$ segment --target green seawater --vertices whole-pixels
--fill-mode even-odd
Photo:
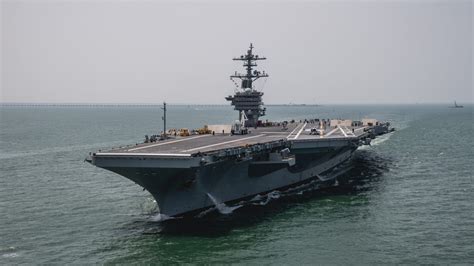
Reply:
[[[321,191],[317,190],[276,199],[266,204],[240,208],[227,215],[212,214],[202,219],[178,222],[156,222],[156,204],[148,193],[127,179],[84,162],[85,157],[91,151],[141,142],[145,134],[157,133],[161,128],[161,110],[157,107],[0,107],[0,265],[31,264],[107,264],[231,263],[254,264],[322,264],[474,264],[474,183],[473,176],[474,154],[473,105],[458,110],[441,105],[335,105],[331,106],[267,106],[267,119],[276,120],[311,118],[342,118],[359,119],[366,116],[391,121],[397,131],[374,141],[373,145],[361,148],[354,158],[353,169],[345,175],[347,183]],[[208,123],[219,124],[232,122],[238,114],[229,107],[209,106],[168,106],[168,127],[196,128]]]

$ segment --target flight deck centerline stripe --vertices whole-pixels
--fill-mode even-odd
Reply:
[[[189,152],[198,150],[203,149],[204,149],[216,146],[227,144],[244,140],[260,137],[265,136],[265,134],[260,134],[260,135],[244,138],[237,139],[235,140],[218,143],[205,146],[195,148],[186,150],[181,151],[183,152]]]
[[[304,123],[304,124],[300,130],[299,130],[297,134],[293,139],[297,139],[300,135],[305,127],[306,127],[307,123]]]
[[[122,153],[104,152],[100,152],[95,154],[97,156],[162,156],[181,157],[189,157],[192,155],[190,154],[182,154],[162,153]]]
[[[189,140],[190,140],[207,136],[211,136],[209,135],[202,135],[198,136],[187,138],[177,140],[166,142],[159,143],[157,144],[140,147],[136,148],[128,149],[128,151],[135,151],[137,150],[149,148],[163,145],[175,143],[184,141]]]

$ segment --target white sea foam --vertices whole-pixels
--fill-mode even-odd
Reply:
[[[211,200],[215,206],[216,209],[222,214],[230,214],[235,210],[243,206],[244,205],[240,205],[232,206],[233,207],[228,206],[224,203],[220,201],[213,196],[209,193],[207,193],[207,195]]]
[[[294,195],[301,195],[305,192],[320,188],[314,180],[312,182],[298,186],[293,188],[289,188],[288,190],[282,191],[275,190],[263,195],[259,194],[255,195],[252,199],[245,201],[240,201],[237,205],[233,206],[228,206],[214,196],[209,193],[207,195],[213,203],[215,207],[212,207],[199,213],[196,217],[200,218],[215,210],[222,214],[231,214],[235,210],[242,207],[250,205],[259,206],[264,206],[275,200],[279,199],[283,197]]]
[[[217,208],[213,207],[208,209],[207,209],[201,212],[194,217],[198,218],[201,218],[211,212],[215,210]]]
[[[2,257],[7,258],[14,258],[19,256],[18,253],[12,252],[14,253],[7,253],[2,255]]]
[[[378,137],[371,142],[371,145],[374,146],[380,145],[382,143],[390,139],[390,138],[393,134],[393,131],[392,133],[388,133],[384,135]]]
[[[281,192],[279,191],[272,191],[265,195],[266,196],[261,197],[261,199],[265,199],[251,204],[255,205],[259,205],[264,206],[268,204],[270,202],[275,199],[277,199],[281,197]]]
[[[259,194],[257,194],[257,195],[253,197],[250,201],[252,202],[253,201],[258,201],[262,200],[262,196]]]
[[[366,145],[359,147],[359,150],[363,150],[370,149],[371,147],[379,145],[390,139],[390,138],[393,134],[393,132],[380,136],[379,136],[375,139],[371,141],[370,145]]]
[[[168,220],[176,219],[175,217],[171,217],[164,214],[160,214],[160,213],[155,215],[151,217],[150,216],[150,220],[154,222],[162,222]]]
[[[8,258],[17,257],[20,255],[16,252],[14,251],[18,250],[15,248],[17,247],[11,246],[7,247],[0,247],[0,251],[1,257],[5,257]]]

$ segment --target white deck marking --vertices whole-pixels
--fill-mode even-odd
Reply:
[[[192,155],[190,154],[182,154],[162,153],[122,153],[104,152],[100,152],[95,154],[97,156],[157,156],[157,157],[162,156],[166,156],[185,157],[189,157]]]
[[[291,139],[295,139],[295,138],[294,136],[292,137],[292,134],[293,136],[296,130],[297,131],[301,125],[303,129],[304,128],[306,124],[305,122],[305,124],[301,124],[296,126],[295,129],[285,138],[290,139],[291,137]]]
[[[338,130],[337,126],[336,128],[332,130],[325,135],[323,136],[326,137],[327,137],[331,135]]]
[[[190,140],[203,137],[209,136],[211,135],[201,135],[199,136],[191,137],[177,140],[166,142],[159,143],[157,144],[140,147],[136,148],[129,149],[126,151],[134,151],[149,148],[164,145],[180,142],[188,140]]]
[[[304,123],[302,127],[298,132],[297,135],[292,139],[297,139],[300,135],[304,129],[306,127],[307,123]]]
[[[348,137],[348,136],[344,130],[338,125],[337,128],[341,131],[344,136],[344,137]]]
[[[265,132],[261,132],[259,133],[266,134],[281,134],[279,135],[283,134],[286,134],[286,132],[281,132],[273,131],[275,132],[267,131]]]
[[[347,132],[348,132],[353,136],[355,137],[355,135],[353,131],[348,128],[346,127],[348,126],[344,126],[344,128],[346,131]]]
[[[183,152],[189,152],[198,150],[203,149],[204,149],[216,146],[227,144],[244,140],[260,137],[265,136],[265,134],[260,134],[260,135],[244,138],[240,138],[235,140],[218,143],[205,146],[195,148],[186,150],[181,151]]]
[[[296,131],[299,126],[298,124],[293,130],[293,131],[290,132],[286,138],[288,139],[289,137],[290,136]]]
[[[356,129],[353,131],[357,131],[365,129],[367,127],[361,127]]]
[[[338,124],[337,128],[339,128],[344,136],[344,137],[348,138],[346,137],[355,137],[356,135],[349,129],[345,126],[344,127],[347,131],[347,132],[340,126]],[[352,135],[352,136],[347,135],[348,133]]]

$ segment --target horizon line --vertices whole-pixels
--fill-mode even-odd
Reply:
[[[152,106],[161,106],[164,104],[162,102],[158,103],[123,103],[119,102],[115,103],[102,103],[72,102],[0,102],[0,106],[72,106],[126,106],[143,107]],[[340,105],[452,105],[452,102],[394,102],[380,103],[376,102],[358,103],[347,103],[275,103],[263,104],[269,106],[317,106]],[[233,107],[229,104],[207,103],[178,103],[166,102],[166,104],[174,106],[226,106]],[[474,104],[474,102],[460,102],[456,101],[457,103],[462,104]]]

